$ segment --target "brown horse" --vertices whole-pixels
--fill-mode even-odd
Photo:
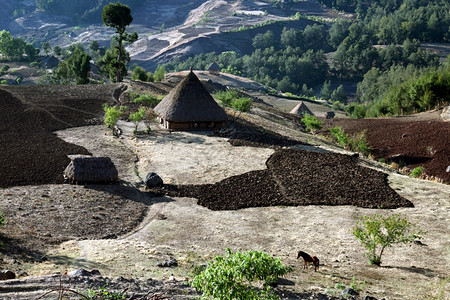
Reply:
[[[308,254],[302,251],[299,251],[298,254],[297,259],[301,257],[303,258],[304,262],[303,270],[304,269],[306,269],[309,263],[313,264],[315,266],[315,270],[316,272],[319,268],[319,260],[316,256],[312,256],[312,257]]]

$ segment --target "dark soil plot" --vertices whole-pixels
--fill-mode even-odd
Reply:
[[[8,223],[2,230],[0,241],[7,237],[14,237],[15,241],[10,239],[0,251],[9,255],[20,254],[19,250],[24,251],[34,259],[36,259],[37,252],[68,240],[114,238],[127,232],[136,227],[142,220],[148,206],[141,201],[140,195],[135,189],[117,184],[104,186],[92,185],[86,187],[65,185],[46,185],[28,189],[24,191],[19,187],[7,189],[1,193],[1,208],[8,219]]]
[[[373,148],[371,152],[376,160],[383,158],[388,162],[393,162],[397,163],[402,167],[406,166],[411,170],[419,166],[423,166],[427,175],[434,176],[441,179],[445,183],[450,183],[450,173],[446,172],[447,167],[450,166],[450,123],[436,120],[436,119],[427,119],[426,115],[419,114],[413,119],[407,117],[379,119],[361,119],[357,120],[349,119],[334,119],[330,127],[341,126],[346,133],[353,134],[366,130],[366,134],[369,146]],[[433,116],[431,113],[428,118]]]
[[[100,120],[102,115],[102,103],[110,99],[110,87],[81,88],[50,86],[29,86],[25,87],[9,87],[10,93],[4,90],[0,90],[0,154],[0,187],[53,183],[63,183],[63,171],[70,161],[67,154],[91,154],[82,147],[65,142],[57,137],[52,131],[89,124],[96,120]],[[15,93],[17,97],[12,96],[11,92]]]
[[[225,179],[215,184],[195,186],[191,185],[180,186],[166,185],[161,191],[171,196],[181,196],[197,198],[199,204],[214,210],[232,210],[250,207],[258,207],[284,205],[296,206],[303,205],[353,205],[368,208],[387,208],[410,207],[414,206],[411,202],[401,197],[392,189],[388,186],[386,174],[367,168],[358,166],[349,156],[330,153],[326,154],[296,150],[278,150],[267,161],[268,170],[254,171]]]

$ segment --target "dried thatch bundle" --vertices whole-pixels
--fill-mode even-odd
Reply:
[[[70,182],[83,183],[110,183],[118,180],[118,172],[114,164],[109,157],[74,157],[71,162],[66,168],[64,172],[64,178]]]

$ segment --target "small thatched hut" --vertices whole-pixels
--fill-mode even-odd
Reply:
[[[302,115],[304,116],[305,114],[314,115],[310,110],[304,103],[302,100],[297,106],[292,109],[290,113],[293,114],[298,115]]]
[[[60,60],[54,56],[52,55],[46,55],[41,61],[41,65],[46,69],[53,69],[59,66]]]
[[[161,123],[166,129],[177,130],[201,130],[222,128],[226,125],[227,116],[225,112],[208,92],[195,74],[191,70],[187,76],[166,96],[162,100],[153,110],[158,114]]]
[[[66,168],[64,172],[64,177],[67,181],[71,182],[82,183],[109,183],[114,182],[118,180],[118,172],[114,164],[109,157],[75,157]]]
[[[208,72],[211,74],[217,74],[215,75],[219,74],[220,70],[220,66],[215,62],[213,62],[208,68]]]

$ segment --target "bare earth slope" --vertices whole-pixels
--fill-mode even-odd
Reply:
[[[35,87],[9,87],[8,92],[1,90],[0,110],[3,114],[0,123],[3,152],[0,161],[5,176],[1,175],[0,206],[9,221],[1,230],[0,240],[7,246],[1,249],[0,269],[9,269],[18,274],[38,275],[79,268],[99,269],[102,275],[111,277],[167,279],[172,273],[179,281],[191,276],[191,268],[230,247],[234,250],[257,249],[267,251],[296,268],[287,278],[289,285],[280,285],[286,299],[298,299],[287,291],[324,292],[326,287],[341,282],[348,285],[353,279],[366,282],[364,294],[397,299],[422,299],[441,293],[443,299],[448,296],[445,285],[449,263],[448,223],[450,207],[450,186],[411,178],[393,173],[387,168],[370,161],[334,154],[319,154],[332,145],[301,132],[280,113],[276,122],[265,119],[270,113],[257,106],[232,127],[234,140],[204,133],[166,132],[155,127],[150,135],[132,135],[133,124],[120,122],[125,134],[118,140],[102,125],[75,127],[99,122],[102,102],[110,101],[115,86],[39,86]],[[375,213],[383,214],[402,213],[428,232],[421,244],[398,246],[386,250],[381,268],[368,266],[362,248],[352,236],[350,230],[359,216]],[[120,184],[108,186],[74,186],[57,183],[65,166],[61,161],[55,170],[47,163],[65,155],[79,152],[110,156],[119,170]],[[197,194],[195,198],[158,196],[142,189],[142,179],[151,170],[161,175],[166,183],[194,189],[223,185],[222,196],[214,201],[212,192]],[[234,210],[211,210],[196,203],[205,195],[209,202],[225,204],[240,198],[239,191],[247,190],[248,199],[261,199],[274,188],[279,194],[271,198],[271,206],[262,205]],[[378,193],[405,204],[395,210],[358,207],[351,204],[365,196],[363,191]],[[32,288],[20,288],[21,281],[0,282],[0,289],[13,297],[25,291],[38,295],[49,285],[44,282]],[[300,249],[321,258],[320,271],[303,270],[294,255]],[[23,171],[34,176],[17,177],[9,166],[22,163],[22,156],[16,154],[23,150],[27,153],[40,153],[22,164]],[[339,204],[325,195],[345,188],[349,202]],[[425,132],[436,139],[443,139],[449,123],[437,122],[443,128]],[[170,258],[177,258],[180,267],[167,269],[157,267],[157,263]],[[173,293],[189,298],[193,295],[174,283]],[[295,205],[312,203],[314,199],[322,201],[320,205],[292,206],[285,200],[298,201]],[[41,136],[51,135],[55,140],[35,137],[32,143],[22,144],[35,133]],[[316,154],[290,149],[278,149],[277,144],[291,148],[315,150]],[[362,164],[387,171],[389,175],[372,170],[363,170]],[[160,291],[171,286],[154,284],[154,291]],[[11,187],[11,178],[20,178],[19,186]],[[406,119],[404,125],[413,125],[416,121]],[[41,173],[54,175],[37,179]],[[30,113],[36,113],[40,118],[30,118]],[[51,131],[65,128],[55,135]],[[4,139],[9,138],[8,146],[4,146]],[[14,127],[22,122],[29,125]],[[322,172],[331,168],[333,173]],[[116,285],[123,289],[125,283]],[[151,290],[148,282],[143,285]],[[343,173],[342,182],[337,180]]]

